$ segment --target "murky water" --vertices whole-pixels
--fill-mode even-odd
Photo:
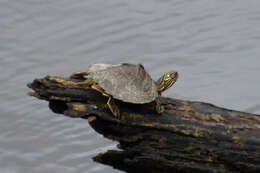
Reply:
[[[102,0],[61,0],[57,1],[45,0],[0,0],[0,63],[1,67],[0,82],[0,112],[0,168],[2,173],[44,173],[48,172],[65,173],[80,173],[84,172],[93,173],[121,172],[109,167],[100,165],[90,159],[98,153],[115,148],[116,143],[103,138],[91,129],[86,120],[73,119],[52,113],[48,108],[48,103],[25,95],[29,90],[25,85],[33,79],[50,74],[65,76],[85,68],[91,63],[98,62],[121,63],[119,62],[142,63],[155,79],[168,70],[179,70],[180,77],[176,85],[163,95],[180,99],[197,100],[208,102],[228,108],[260,114],[260,47],[260,1],[256,0],[247,1],[241,0],[234,1],[218,0],[209,1],[205,0],[157,0],[143,1],[133,0],[129,1],[123,0],[106,1]]]

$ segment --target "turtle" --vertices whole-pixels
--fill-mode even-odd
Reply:
[[[77,82],[77,84],[100,92],[103,96],[108,97],[107,105],[110,110],[115,117],[120,118],[120,113],[119,109],[115,103],[115,99],[125,102],[129,103],[138,104],[144,104],[154,102],[156,110],[159,115],[164,110],[160,103],[158,99],[162,92],[171,87],[175,83],[178,78],[178,72],[174,71],[167,72],[163,75],[155,82],[146,71],[142,64],[131,64],[127,63],[119,64],[105,64],[99,63],[90,65],[86,70],[79,72],[74,73],[69,77],[74,78],[83,78],[86,80],[81,82]]]

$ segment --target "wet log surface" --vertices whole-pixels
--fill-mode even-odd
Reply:
[[[107,138],[118,141],[120,150],[112,150],[100,154],[93,158],[95,161],[112,166],[117,169],[127,172],[145,172],[154,173],[183,172],[188,173],[197,172],[201,173],[212,172],[260,172],[260,116],[258,115],[220,108],[208,103],[186,101],[163,97],[160,97],[161,104],[165,107],[165,111],[160,115],[156,113],[153,104],[137,105],[124,103],[116,100],[121,112],[121,119],[116,119],[109,110],[106,105],[107,98],[96,92],[76,85],[77,81],[82,81],[83,79],[62,78],[53,76],[47,76],[41,79],[36,79],[27,86],[34,90],[28,94],[44,100],[49,101],[49,107],[53,112],[63,114],[70,117],[87,119],[90,124],[98,133],[102,134]]]

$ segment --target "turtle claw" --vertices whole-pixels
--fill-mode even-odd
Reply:
[[[107,102],[107,105],[114,116],[119,119],[122,118],[120,116],[120,112],[116,104],[115,103],[114,99],[111,97],[110,96]]]
[[[120,112],[117,106],[112,108],[114,109],[113,110],[111,109],[110,109],[114,116],[118,119],[120,119],[121,118],[120,113]]]

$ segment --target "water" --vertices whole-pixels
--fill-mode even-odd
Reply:
[[[0,0],[0,62],[1,66],[0,83],[1,109],[0,124],[0,167],[2,173],[43,173],[47,172],[78,173],[84,172],[93,173],[122,172],[94,162],[90,158],[100,152],[104,152],[109,149],[115,149],[117,143],[106,139],[92,130],[86,120],[73,119],[52,113],[48,108],[48,103],[25,95],[29,90],[25,85],[33,79],[50,74],[62,76],[67,76],[74,72],[85,68],[91,63],[99,62],[118,63],[123,62],[142,63],[155,79],[168,70],[177,70],[181,76],[174,87],[163,94],[180,99],[204,101],[228,108],[260,114],[260,82],[259,78],[260,70],[260,21],[260,1],[254,0],[249,1],[239,0],[235,1],[217,0],[172,0],[129,1],[123,0],[106,1],[102,0],[75,1],[65,0],[56,1],[28,0]]]

